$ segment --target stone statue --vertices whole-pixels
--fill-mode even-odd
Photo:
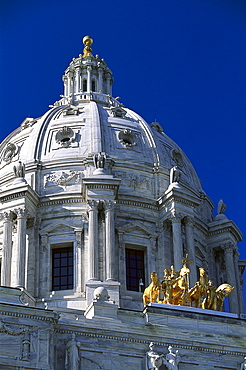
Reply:
[[[169,346],[168,348],[169,352],[166,356],[166,361],[167,361],[166,365],[169,370],[178,370],[178,363],[180,362],[181,358],[179,355],[178,351],[177,349],[174,353],[172,346]]]
[[[16,178],[24,178],[25,176],[25,166],[20,160],[16,166],[13,166],[13,170]]]
[[[149,350],[146,354],[146,370],[158,370],[163,363],[163,359],[164,355],[159,355],[154,349],[154,344],[152,341],[149,345]]]
[[[80,356],[79,357],[80,342],[76,342],[75,338],[75,334],[72,334],[72,340],[67,343],[66,348],[65,365],[65,369],[68,370],[79,370],[79,366]]]
[[[226,210],[226,206],[223,200],[224,199],[220,199],[218,203],[217,209],[217,213],[218,215],[220,214],[224,214]]]
[[[179,183],[181,178],[181,172],[178,168],[178,166],[175,166],[171,168],[170,173],[170,184],[175,183]]]
[[[149,350],[146,354],[146,370],[157,370],[164,364],[168,370],[178,370],[178,363],[180,362],[181,358],[179,354],[177,349],[174,353],[172,346],[169,346],[168,349],[169,353],[165,355],[163,354],[159,354],[155,351],[153,342],[152,341],[149,345]]]
[[[245,355],[244,360],[240,367],[240,370],[246,370],[246,357]]]
[[[97,170],[98,169],[104,169],[106,161],[106,155],[101,153],[100,151],[98,154],[94,155],[94,164]]]

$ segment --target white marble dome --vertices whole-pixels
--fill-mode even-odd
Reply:
[[[141,308],[141,287],[148,284],[150,272],[157,271],[161,280],[164,268],[174,264],[176,271],[181,267],[182,258],[187,252],[194,263],[191,268],[191,282],[195,284],[198,268],[203,266],[208,270],[213,281],[227,280],[236,287],[234,297],[237,301],[235,312],[243,311],[239,273],[235,256],[237,252],[236,243],[241,240],[241,234],[236,225],[225,217],[217,222],[212,215],[213,203],[202,190],[200,181],[190,161],[177,144],[164,133],[160,124],[156,122],[149,124],[137,113],[125,107],[118,99],[112,97],[112,73],[103,59],[92,55],[90,38],[86,38],[83,55],[73,59],[64,73],[64,93],[44,115],[36,119],[28,118],[0,144],[0,169],[1,211],[14,231],[2,221],[1,236],[3,263],[2,284],[9,286],[24,286],[37,300],[41,306],[45,302],[52,306],[85,309],[93,298],[93,290],[101,286],[107,289],[111,298],[122,307]],[[224,252],[226,242],[233,247],[235,270],[232,274],[227,271]],[[62,275],[62,268],[55,270],[58,257],[62,259],[63,249],[67,255],[66,275]],[[131,258],[136,265],[132,271]],[[9,254],[6,248],[13,248]]]

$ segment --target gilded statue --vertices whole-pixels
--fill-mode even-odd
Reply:
[[[175,283],[179,280],[179,277],[176,277],[176,274],[173,268],[172,273],[167,269],[164,270],[164,275],[163,279],[161,283],[162,291],[164,295],[164,298],[163,303],[168,304],[173,304],[173,287]]]
[[[159,302],[160,292],[161,285],[160,285],[157,274],[154,270],[154,272],[151,272],[150,276],[152,281],[151,281],[150,285],[146,288],[145,289],[143,295],[143,303],[145,307],[147,303]]]
[[[190,270],[188,266],[186,266],[193,262],[189,259],[187,254],[182,260],[183,266],[179,271],[175,271],[173,264],[169,269],[164,269],[164,274],[163,279],[160,284],[156,271],[150,274],[151,280],[150,285],[144,290],[143,297],[143,303],[145,307],[147,303],[157,303],[170,304],[184,306],[190,305],[192,307],[214,310],[218,310],[222,311],[225,298],[229,296],[235,288],[229,284],[225,283],[216,288],[212,281],[208,276],[205,269],[201,267],[199,269],[199,281],[197,281],[193,287],[189,288],[189,278]]]

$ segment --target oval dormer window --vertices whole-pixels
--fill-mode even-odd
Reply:
[[[75,137],[75,133],[74,132],[70,127],[65,127],[64,125],[64,127],[57,131],[56,136],[55,134],[55,139],[57,143],[61,145],[63,147],[67,147],[73,140],[74,142]]]
[[[128,129],[126,129],[119,132],[118,138],[121,144],[125,146],[126,147],[132,147],[137,145],[137,139],[135,134],[132,130]]]

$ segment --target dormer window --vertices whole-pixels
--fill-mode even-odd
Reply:
[[[125,130],[120,131],[118,135],[118,140],[119,138],[120,143],[126,147],[132,147],[137,145],[137,139],[135,134],[132,130],[128,129],[123,129]]]

